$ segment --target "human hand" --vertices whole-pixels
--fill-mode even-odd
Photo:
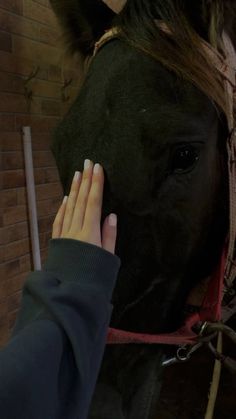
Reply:
[[[84,166],[83,176],[80,172],[76,172],[72,183],[69,196],[65,197],[59,209],[53,224],[52,238],[69,238],[79,240],[96,245],[114,254],[117,232],[117,225],[110,225],[109,222],[110,215],[105,219],[102,230],[102,236],[100,230],[102,198],[103,198],[104,176],[103,169],[100,164],[98,173],[93,173],[93,162],[90,160],[90,165],[86,170]],[[112,218],[116,220],[116,215],[112,213]]]

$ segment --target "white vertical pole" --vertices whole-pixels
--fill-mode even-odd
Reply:
[[[33,257],[34,270],[41,270],[41,262],[39,240],[38,228],[37,213],[36,200],[35,187],[33,165],[32,151],[31,136],[31,128],[26,126],[27,127],[23,127],[23,140],[24,148],[25,168],[26,182],[29,214],[30,230],[32,251]]]

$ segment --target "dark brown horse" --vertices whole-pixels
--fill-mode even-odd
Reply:
[[[201,37],[222,51],[221,35],[224,28],[232,38],[233,16],[229,1],[130,0],[117,18],[100,0],[50,0],[64,25],[74,48],[86,55],[93,53],[94,43],[113,22],[121,30],[121,35],[101,48],[90,66],[83,85],[76,100],[55,133],[52,150],[56,159],[64,193],[68,194],[75,169],[83,171],[83,162],[86,157],[103,164],[105,176],[102,222],[111,211],[118,215],[118,233],[116,251],[122,262],[112,302],[114,307],[111,325],[120,329],[148,333],[173,331],[181,325],[186,311],[185,302],[190,291],[198,282],[212,274],[219,260],[228,227],[226,150],[227,128],[223,88],[219,77],[199,46]],[[153,419],[161,385],[162,364],[166,351],[164,346],[151,347],[144,345],[117,345],[106,349],[89,417],[93,419]],[[172,37],[158,29],[154,19],[160,19],[172,28]]]

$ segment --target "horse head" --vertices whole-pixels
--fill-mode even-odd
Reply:
[[[118,233],[115,253],[121,258],[121,266],[112,300],[114,308],[111,323],[112,327],[135,332],[149,333],[170,332],[176,330],[183,322],[187,297],[196,284],[212,275],[219,261],[228,229],[228,190],[226,141],[228,134],[227,122],[223,111],[198,85],[180,74],[122,39],[112,39],[100,50],[90,65],[85,81],[76,100],[55,133],[52,150],[56,160],[64,192],[68,194],[75,169],[82,170],[85,157],[102,164],[105,176],[102,222],[111,211],[118,215]],[[106,349],[102,366],[89,417],[96,419],[149,419],[153,417],[161,383],[161,363],[166,347],[152,347],[145,345],[117,345]],[[71,24],[75,46],[77,41],[88,52],[92,45],[82,41],[98,37],[115,16],[103,3],[93,1],[100,13],[104,12],[104,19],[93,25],[88,13],[93,14],[88,6],[91,1],[76,1],[66,2],[62,0],[52,0],[58,14],[60,5],[68,28]],[[199,34],[208,41],[208,31],[196,20],[192,26],[199,29]],[[79,38],[74,35],[80,33]]]

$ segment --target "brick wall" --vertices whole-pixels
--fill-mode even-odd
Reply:
[[[26,195],[23,147],[21,128],[25,125],[30,125],[32,130],[32,142],[40,243],[42,263],[45,259],[53,221],[62,199],[62,191],[54,159],[49,148],[52,130],[66,111],[75,97],[80,83],[79,74],[79,63],[69,61],[64,57],[60,31],[48,0],[1,0],[0,5],[0,163],[1,167],[0,178],[0,347],[7,341],[15,320],[20,300],[22,286],[29,272],[33,270]],[[73,80],[65,90],[63,87],[69,79]]]

